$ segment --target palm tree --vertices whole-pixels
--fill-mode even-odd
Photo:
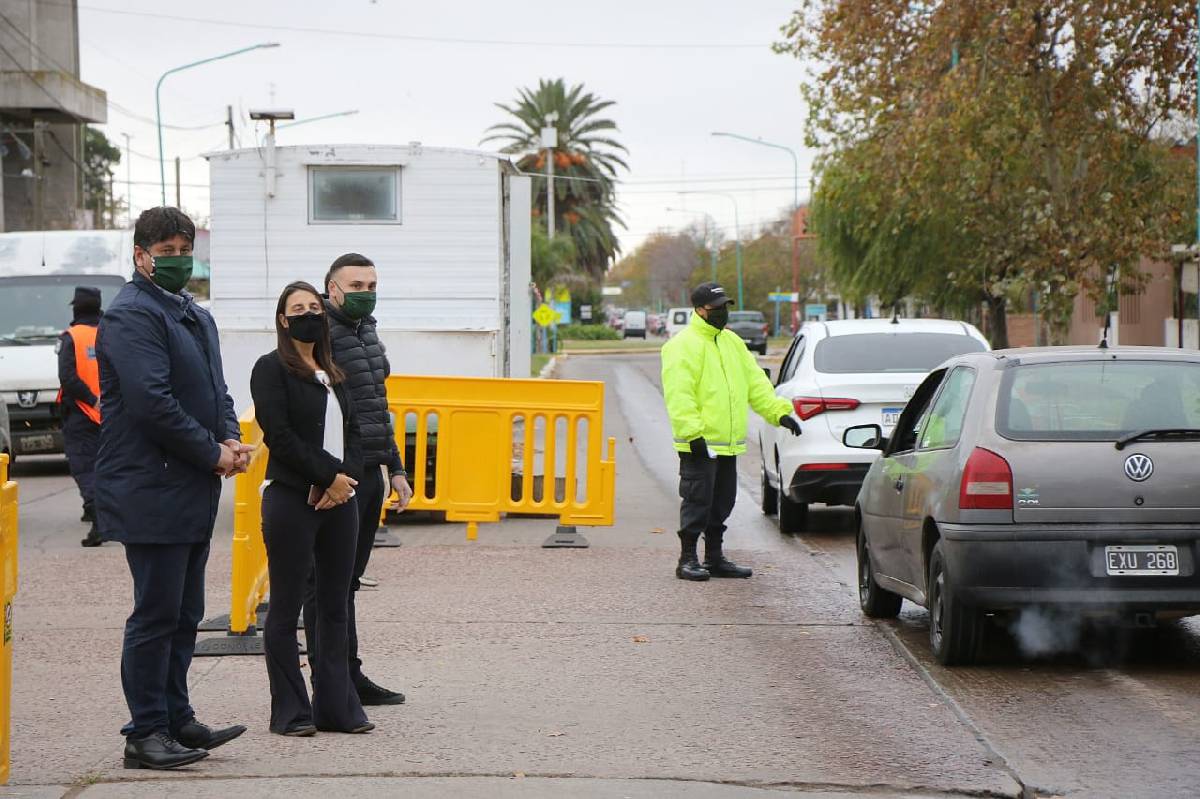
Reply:
[[[496,106],[511,116],[510,120],[491,126],[482,142],[503,141],[501,152],[518,155],[517,168],[534,175],[532,215],[541,218],[547,205],[546,178],[536,176],[545,173],[546,153],[541,147],[541,129],[552,125],[558,130],[558,145],[553,151],[555,174],[555,229],[569,235],[575,247],[577,267],[593,277],[601,278],[619,247],[612,227],[625,225],[615,210],[615,185],[619,169],[629,169],[620,155],[628,150],[610,135],[618,129],[614,121],[597,115],[615,103],[610,100],[601,100],[578,84],[568,89],[562,78],[552,81],[541,79],[536,89],[520,88],[516,103],[509,105],[498,102]]]

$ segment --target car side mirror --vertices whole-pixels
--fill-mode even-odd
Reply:
[[[883,450],[887,444],[887,440],[883,435],[881,426],[877,424],[869,424],[850,427],[845,430],[842,441],[845,447],[859,449]]]
[[[761,367],[768,380],[772,379],[772,373],[770,367]]]

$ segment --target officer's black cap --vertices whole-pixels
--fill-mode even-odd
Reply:
[[[101,292],[99,288],[86,286],[76,286],[74,290],[74,296],[72,300],[69,304],[76,307],[92,307],[97,309],[101,307]]]
[[[692,307],[696,308],[709,306],[713,307],[730,304],[734,301],[729,298],[724,289],[719,283],[707,282],[696,287],[691,294]]]

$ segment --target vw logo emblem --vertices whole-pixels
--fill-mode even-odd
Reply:
[[[1153,474],[1154,468],[1153,462],[1147,455],[1136,453],[1126,459],[1124,465],[1124,470],[1127,477],[1133,481],[1138,482],[1142,482],[1146,480]]]
[[[18,391],[17,394],[18,405],[22,408],[36,408],[38,392],[36,391]]]

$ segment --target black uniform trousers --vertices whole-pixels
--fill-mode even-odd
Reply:
[[[682,500],[680,512],[680,537],[687,544],[694,544],[703,533],[707,541],[720,542],[726,529],[725,523],[732,511],[736,500],[737,484],[736,456],[719,456],[714,459],[685,452],[680,454],[680,482],[679,493]]]
[[[349,676],[347,652],[347,606],[355,553],[355,534],[358,527],[357,506],[350,502],[320,512],[307,504],[308,493],[276,482],[265,488],[262,508],[264,541],[266,545],[271,592],[269,608],[264,626],[264,644],[272,701],[270,729],[278,734],[299,725],[314,724],[322,730],[349,731],[366,723],[367,718]],[[299,662],[296,628],[310,575],[314,576],[316,599],[315,638],[309,641],[309,660],[315,681],[311,705]]]
[[[95,464],[98,448],[100,427],[75,406],[72,400],[66,399],[61,405],[62,415],[64,446],[71,474],[77,484],[85,510],[91,510],[94,502],[94,480]]]
[[[350,590],[347,605],[348,646],[347,650],[351,679],[357,685],[364,679],[361,659],[358,652],[358,639],[356,625],[355,598],[370,558],[383,506],[387,493],[381,467],[376,466],[365,466],[363,475],[355,489],[355,500],[358,510],[358,523],[356,547]],[[314,651],[320,658],[319,633],[315,620],[321,604],[311,575],[305,597],[304,622],[307,648],[311,665]],[[314,681],[317,673],[314,669]]]
[[[139,738],[158,732],[174,733],[195,716],[188,697],[187,675],[195,647],[197,628],[204,614],[204,578],[209,549],[209,541],[190,544],[125,544],[125,551],[134,586],[134,608],[126,623],[121,665],[122,685],[132,720],[122,730],[123,734]]]

